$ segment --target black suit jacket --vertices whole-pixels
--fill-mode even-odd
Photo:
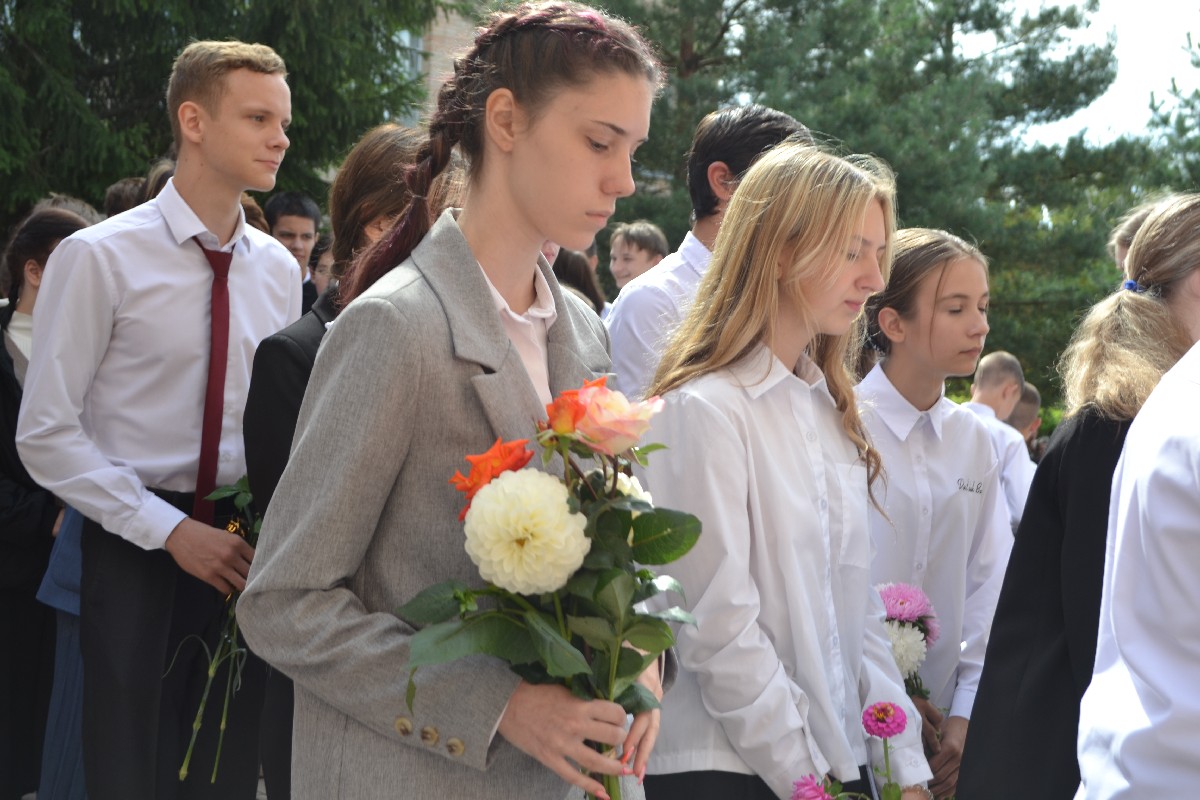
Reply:
[[[1023,517],[1019,525],[993,623],[957,786],[958,800],[1011,797],[1014,775],[1022,774],[1020,796],[1037,800],[1071,800],[1080,782],[1076,751],[1080,701],[1090,682],[1095,656],[1104,567],[1109,503],[1112,478],[1130,422],[1106,420],[1087,408],[1059,426],[1034,477]]]
[[[264,340],[256,350],[243,424],[248,479],[256,512],[265,513],[288,459],[301,405],[320,343],[326,332],[326,325],[336,317],[335,290],[332,286],[314,302],[311,310],[290,326]]]
[[[15,435],[22,390],[15,373],[13,361],[0,335],[0,587],[36,589],[46,568],[53,541],[51,535],[59,507],[53,495],[39,486],[29,475],[19,457],[15,443]],[[0,310],[0,332],[7,329],[15,309],[12,304]]]

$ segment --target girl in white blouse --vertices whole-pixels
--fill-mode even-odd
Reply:
[[[667,444],[645,471],[657,503],[698,514],[704,531],[692,552],[666,569],[681,582],[696,623],[678,629],[679,677],[663,704],[662,727],[647,777],[647,796],[657,798],[790,798],[794,781],[810,774],[860,782],[866,764],[883,762],[878,740],[868,744],[860,716],[874,702],[890,700],[914,715],[884,637],[881,603],[869,584],[868,479],[880,470],[854,406],[850,375],[843,365],[850,330],[868,296],[881,288],[888,268],[894,222],[894,183],[887,167],[870,158],[841,159],[809,146],[786,142],[769,151],[746,173],[729,205],[711,264],[694,303],[661,362],[651,389],[667,401],[646,440]],[[929,775],[916,724],[893,740],[892,768],[908,799],[923,797]]]
[[[937,797],[952,797],[991,622],[1012,539],[995,456],[986,427],[974,414],[943,397],[946,377],[972,374],[985,343],[989,295],[986,259],[978,249],[943,231],[909,228],[896,233],[894,265],[886,288],[868,300],[866,318],[869,342],[883,357],[856,389],[861,416],[881,457],[885,476],[877,505],[869,511],[873,555],[871,573],[873,583],[907,583],[921,588],[930,597],[942,628],[940,638],[930,647],[919,674],[930,698],[913,698],[922,714],[924,738],[934,776],[931,788]]]

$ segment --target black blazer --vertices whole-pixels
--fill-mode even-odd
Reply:
[[[333,299],[337,289],[331,287],[314,302],[311,310],[290,326],[264,340],[256,350],[243,420],[243,429],[248,479],[256,511],[264,515],[287,463],[302,401],[309,381],[319,346],[326,332],[326,325],[336,317],[338,311]]]
[[[1036,472],[1016,537],[996,610],[957,785],[957,800],[1011,797],[1014,775],[1022,774],[1020,796],[1034,800],[1071,800],[1080,782],[1076,751],[1080,701],[1091,680],[1095,656],[1104,567],[1111,481],[1130,422],[1106,420],[1088,408],[1059,425]]]
[[[22,390],[16,376],[12,359],[0,335],[0,588],[36,588],[42,579],[53,543],[51,535],[56,517],[60,509],[53,495],[42,488],[31,478],[20,459],[15,444],[16,429],[22,394]],[[12,304],[0,310],[0,332],[6,330],[15,310]]]

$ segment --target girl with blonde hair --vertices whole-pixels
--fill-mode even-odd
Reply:
[[[1096,654],[1112,479],[1131,423],[1163,375],[1184,355],[1200,333],[1200,193],[1167,197],[1151,210],[1130,243],[1122,286],[1092,307],[1079,326],[1061,360],[1067,416],[1055,432],[1035,476],[999,598],[959,781],[960,796],[983,799],[1004,796],[1014,763],[1039,779],[1022,787],[1023,795],[1046,800],[1068,800],[1081,782],[1076,750],[1082,698],[1091,681]]]
[[[860,721],[864,708],[877,701],[893,701],[914,716],[884,637],[880,603],[869,584],[869,545],[866,521],[870,477],[878,473],[878,458],[867,444],[845,364],[851,329],[868,296],[881,288],[890,263],[895,187],[888,167],[869,157],[840,158],[808,145],[787,142],[766,153],[746,174],[729,205],[710,267],[690,311],[669,346],[651,388],[666,401],[647,439],[669,446],[645,472],[658,502],[699,515],[705,530],[694,550],[671,566],[697,624],[678,628],[679,677],[664,703],[663,725],[647,778],[648,793],[655,798],[790,798],[793,782],[808,775],[830,776],[862,791],[869,761],[881,763],[879,750],[871,753]],[[893,741],[892,767],[901,784],[916,784],[931,776],[912,726]],[[924,797],[924,787],[909,786],[904,797]]]

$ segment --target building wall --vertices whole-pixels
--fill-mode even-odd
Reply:
[[[476,22],[472,19],[453,14],[448,17],[440,13],[424,35],[422,48],[428,55],[424,62],[427,93],[427,109],[431,108],[436,99],[437,93],[444,81],[450,77],[453,71],[453,60],[469,47],[474,37]]]

